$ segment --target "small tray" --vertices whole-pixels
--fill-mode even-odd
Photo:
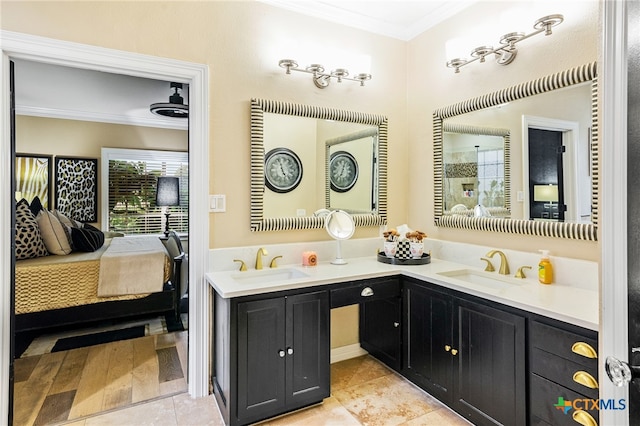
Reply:
[[[400,265],[420,265],[429,264],[431,260],[430,254],[423,253],[422,257],[418,259],[409,258],[405,259],[397,258],[393,258],[387,257],[384,252],[378,252],[377,259],[380,262],[389,264]]]

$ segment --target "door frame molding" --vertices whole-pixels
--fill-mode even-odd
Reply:
[[[529,128],[544,130],[556,131],[562,133],[563,144],[566,150],[563,159],[563,176],[564,202],[567,207],[565,214],[565,221],[574,222],[578,221],[580,217],[578,213],[580,210],[577,182],[578,158],[578,146],[580,138],[579,130],[579,126],[577,122],[528,115],[523,115],[522,120],[523,158],[523,190],[525,194],[525,201],[529,201],[529,141],[528,132]],[[523,212],[524,210],[526,220],[530,218],[530,210],[529,203],[525,202]],[[590,180],[589,185],[590,192],[592,186]]]
[[[623,360],[628,360],[628,298],[627,202],[627,65],[627,7],[625,1],[604,1],[601,6],[603,35],[601,48],[602,56],[602,86],[600,104],[602,140],[600,144],[601,184],[600,203],[602,225],[598,227],[601,254],[599,352],[599,376],[600,398],[629,401],[629,386],[617,387],[608,379],[604,366],[606,357],[611,355]],[[629,425],[629,410],[601,410],[599,424]]]
[[[209,78],[207,65],[63,41],[20,33],[0,30],[0,52],[2,59],[0,70],[0,182],[10,182],[11,161],[10,132],[9,60],[15,58],[140,77],[188,83],[190,88],[189,149],[190,172],[195,176],[209,177]],[[189,313],[188,390],[192,397],[208,396],[209,334],[209,292],[205,277],[209,252],[208,179],[189,179],[190,202],[189,219],[191,224],[199,230],[189,235],[189,278],[190,286]],[[11,262],[13,251],[10,208],[0,209],[0,268],[3,272],[0,278],[0,310],[2,317],[0,329],[0,392],[1,398],[0,419],[8,419],[9,405],[10,321],[10,297],[12,277]],[[0,200],[4,200],[2,205],[8,206],[15,201],[9,186],[4,188]]]

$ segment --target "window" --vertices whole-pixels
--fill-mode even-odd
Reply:
[[[164,209],[168,209],[170,229],[180,233],[188,233],[188,152],[102,148],[102,197],[103,229],[126,234],[158,234],[164,231],[165,220]],[[179,177],[180,206],[160,207],[155,205],[157,177],[170,176]]]
[[[478,203],[488,207],[504,207],[504,149],[496,149],[494,150],[478,151]]]

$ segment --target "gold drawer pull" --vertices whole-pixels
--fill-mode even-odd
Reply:
[[[598,425],[594,418],[587,412],[583,410],[576,410],[572,415],[573,420],[578,423],[584,426],[598,426]]]
[[[578,371],[574,373],[573,378],[574,382],[575,382],[589,388],[594,389],[598,389],[598,383],[596,379],[588,373],[584,371]]]
[[[457,356],[458,350],[454,349],[453,349],[451,350],[451,354],[455,356],[456,354]]]
[[[445,351],[449,352],[451,350],[451,346],[449,345],[445,345]]]
[[[584,342],[577,342],[572,345],[572,352],[587,358],[597,358],[597,352],[588,344]]]

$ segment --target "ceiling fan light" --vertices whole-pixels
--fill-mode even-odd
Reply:
[[[183,97],[177,91],[182,88],[182,83],[172,83],[169,86],[176,91],[169,97],[169,103],[155,103],[150,105],[150,111],[157,115],[175,118],[189,118],[189,112],[188,105],[185,105]]]

